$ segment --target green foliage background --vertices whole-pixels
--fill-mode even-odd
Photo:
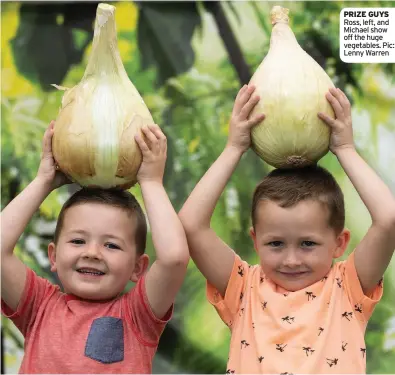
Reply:
[[[220,153],[226,142],[228,123],[234,98],[240,86],[238,75],[228,56],[212,15],[202,3],[197,3],[195,10],[180,4],[169,5],[170,22],[148,22],[161,19],[153,11],[130,2],[120,2],[116,4],[119,47],[126,70],[150,109],[156,122],[161,125],[168,137],[169,151],[165,180],[165,186],[175,207],[178,211],[196,183]],[[253,72],[268,51],[271,30],[269,12],[272,6],[278,4],[290,8],[291,25],[300,44],[323,65],[335,84],[344,89],[352,101],[355,137],[359,151],[395,191],[394,164],[395,124],[394,64],[343,64],[339,58],[339,12],[344,7],[393,6],[393,2],[280,2],[276,3],[266,2],[245,2],[223,3],[223,8],[249,68]],[[15,60],[37,56],[37,50],[12,51],[12,42],[20,28],[20,2],[3,2],[1,17],[1,91],[1,161],[2,173],[1,188],[2,208],[34,178],[39,163],[42,134],[50,120],[56,119],[63,92],[52,91],[32,73],[25,74]],[[154,372],[225,373],[230,333],[205,299],[205,282],[191,261],[188,275],[177,301],[174,319],[164,333],[154,365]],[[258,261],[248,236],[250,201],[254,187],[270,168],[249,151],[244,157],[227,187],[215,211],[213,225],[219,235],[250,263]],[[395,328],[394,267],[390,266],[386,274],[385,293],[372,318],[366,333],[368,373],[393,373],[395,368]],[[52,235],[57,214],[69,191],[62,187],[47,198],[19,241],[15,252],[39,274],[55,282],[57,277],[50,272],[46,258],[46,246]],[[334,174],[343,188],[346,199],[347,225],[352,232],[351,250],[363,236],[370,223],[368,212],[335,158],[329,153],[320,162]],[[5,337],[5,368],[7,372],[17,372],[24,343],[20,334],[8,320],[1,318]],[[71,66],[61,82],[50,82],[70,87],[78,83],[83,74],[90,51],[89,39],[81,61]],[[73,28],[74,43],[81,45],[85,43],[90,33]],[[177,27],[181,27],[186,18],[191,26],[187,29],[192,39],[181,38]],[[139,186],[132,189],[142,204]],[[146,25],[137,33],[139,18]],[[151,241],[147,252],[154,258]]]

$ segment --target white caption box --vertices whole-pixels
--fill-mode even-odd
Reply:
[[[347,63],[395,63],[395,8],[344,8],[340,13],[340,56],[341,60]]]

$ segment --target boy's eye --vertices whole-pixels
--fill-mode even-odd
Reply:
[[[315,242],[311,241],[303,241],[302,244],[302,246],[309,247],[315,246],[316,244]]]
[[[72,243],[77,245],[81,245],[85,243],[85,241],[81,239],[74,239],[70,241]]]
[[[113,243],[106,243],[105,246],[110,249],[119,249],[121,248],[117,245]]]
[[[274,247],[279,247],[283,245],[283,242],[281,241],[272,241],[268,243],[269,246]]]

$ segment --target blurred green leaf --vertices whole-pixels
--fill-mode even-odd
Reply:
[[[185,72],[194,64],[194,52],[191,45],[191,39],[196,28],[200,23],[200,15],[197,6],[194,2],[137,2],[140,9],[138,24],[138,42],[141,54],[141,60],[143,69],[147,68],[154,65],[158,72],[157,81],[158,85],[162,85],[169,77],[173,77]]]

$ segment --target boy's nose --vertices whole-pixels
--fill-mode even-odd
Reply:
[[[90,258],[101,259],[101,250],[100,245],[96,244],[90,244],[90,245],[86,247],[86,250],[83,255],[84,255],[84,257]]]
[[[288,267],[293,267],[300,266],[302,262],[301,261],[296,253],[296,251],[292,250],[288,250],[290,251],[287,251],[283,264]]]

